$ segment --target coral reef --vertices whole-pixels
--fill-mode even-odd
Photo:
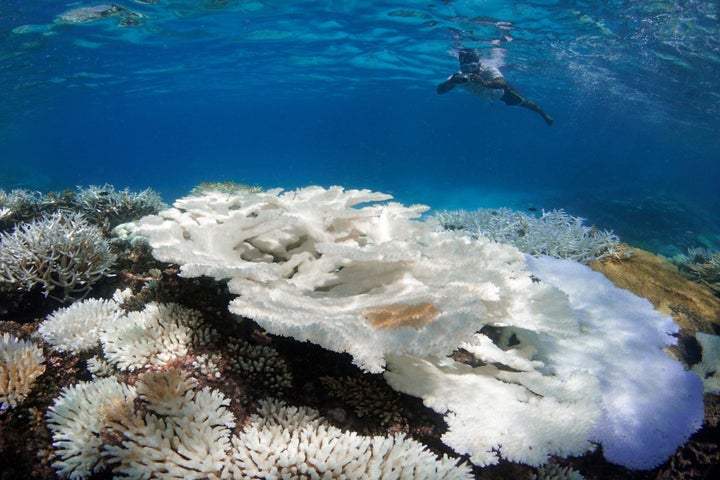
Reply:
[[[445,229],[465,231],[475,236],[484,236],[498,242],[512,244],[524,252],[533,255],[547,255],[557,258],[569,259],[583,263],[611,256],[624,256],[628,254],[628,250],[622,250],[618,237],[611,232],[583,225],[583,219],[569,215],[563,209],[547,211],[542,210],[540,218],[506,208],[482,209],[471,212],[462,210],[436,212],[435,217]]]
[[[0,338],[0,411],[13,407],[23,401],[33,387],[36,380],[46,369],[42,349],[28,341],[20,340],[5,332]]]
[[[90,298],[60,309],[58,302],[42,299],[39,288],[17,296],[35,304],[31,311],[4,299],[0,336],[44,339],[44,370],[22,401],[0,412],[0,474],[5,478],[277,478],[346,477],[351,478],[579,478],[579,470],[590,480],[707,477],[718,460],[718,399],[706,392],[704,428],[686,439],[701,421],[701,381],[664,353],[668,351],[712,381],[714,361],[696,331],[716,332],[717,299],[701,286],[685,280],[675,268],[639,251],[627,260],[611,256],[591,267],[623,273],[616,278],[649,297],[686,327],[681,331],[646,302],[621,290],[575,262],[533,257],[465,231],[439,231],[436,219],[420,217],[427,207],[389,203],[389,196],[373,192],[314,187],[295,191],[209,191],[178,201],[174,209],[116,229],[129,241],[111,241],[117,273],[91,285]],[[70,207],[75,191],[47,197],[26,212],[30,219]],[[249,319],[233,314],[227,305],[247,307]],[[0,222],[13,216],[9,208],[0,205]]]
[[[351,354],[355,364],[367,372],[380,373],[388,362],[387,381],[395,389],[422,398],[426,405],[444,414],[450,429],[441,438],[458,453],[468,454],[475,465],[495,464],[502,458],[532,465],[543,465],[550,455],[580,455],[599,441],[608,460],[634,468],[651,469],[663,461],[699,427],[702,421],[702,389],[700,380],[662,352],[678,329],[669,318],[658,315],[649,303],[614,287],[605,278],[576,262],[527,257],[514,247],[456,231],[437,232],[434,223],[416,220],[425,207],[383,203],[389,196],[365,191],[312,187],[294,191],[240,192],[230,195],[215,192],[177,200],[175,207],[139,221],[141,233],[147,235],[156,259],[180,264],[183,277],[207,276],[228,280],[229,291],[238,295],[229,305],[230,312],[252,319],[270,332]],[[468,349],[481,365],[476,367],[441,358],[460,347]],[[498,338],[473,334],[488,328],[500,328],[522,348]],[[667,415],[637,420],[636,411],[666,411]],[[561,212],[556,215],[558,223],[580,225]],[[617,343],[616,336],[643,338],[643,342]],[[609,360],[599,360],[607,349],[619,352]]]
[[[39,284],[46,296],[52,296],[64,301],[86,296],[94,283],[107,274],[115,259],[108,242],[98,228],[88,223],[82,215],[59,212],[25,224],[18,225],[12,233],[0,232],[0,287],[7,289],[22,289],[29,290]],[[58,297],[56,290],[61,292]]]
[[[176,304],[166,304],[148,303],[142,311],[128,313],[127,315],[105,324],[99,335],[105,356],[109,363],[122,370],[134,370],[151,366],[164,366],[177,359],[185,356],[195,347],[207,344],[214,334],[211,328],[205,325],[198,312]]]
[[[140,192],[133,192],[128,189],[116,190],[114,186],[108,184],[101,186],[89,186],[85,188],[78,187],[75,191],[67,190],[58,193],[52,192],[44,195],[40,192],[18,189],[7,192],[0,190],[0,231],[12,228],[15,224],[28,222],[49,214],[65,210],[82,213],[87,221],[103,229],[106,233],[119,224],[137,219],[145,215],[156,213],[167,206],[158,193],[151,189],[146,189]]]
[[[262,187],[243,184],[232,181],[225,181],[221,182],[203,182],[192,188],[189,195],[194,196],[201,196],[213,192],[229,194],[232,194],[240,192],[248,192],[255,193],[263,191]]]
[[[467,467],[446,456],[438,459],[421,444],[402,435],[367,437],[342,431],[326,422],[317,411],[304,407],[288,407],[280,401],[262,401],[259,411],[237,435],[231,435],[236,419],[227,407],[231,401],[220,392],[207,387],[198,390],[198,382],[180,370],[171,368],[163,371],[149,371],[141,375],[134,387],[124,384],[115,377],[80,383],[64,389],[48,412],[48,423],[60,460],[53,463],[59,474],[71,478],[88,478],[91,474],[111,468],[114,473],[136,478],[157,478],[170,479],[203,478],[241,479],[250,478],[386,478],[449,479],[472,478]]]

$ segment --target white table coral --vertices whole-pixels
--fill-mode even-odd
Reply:
[[[386,195],[363,191],[312,187],[282,194],[278,191],[225,195],[217,193],[177,200],[175,208],[141,220],[140,231],[149,236],[154,255],[160,260],[180,263],[183,276],[205,275],[228,280],[229,291],[241,295],[230,303],[231,312],[251,318],[273,333],[311,341],[333,350],[350,352],[356,364],[369,372],[382,372],[386,352],[400,352],[418,355],[446,355],[485,324],[504,324],[522,319],[534,329],[560,331],[577,328],[576,321],[552,305],[557,292],[532,282],[525,269],[523,255],[515,248],[483,240],[475,240],[450,232],[436,233],[433,224],[413,220],[427,207],[375,202],[387,199]],[[551,307],[553,315],[545,315],[534,306]]]

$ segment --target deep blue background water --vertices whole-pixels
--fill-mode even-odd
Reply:
[[[695,1],[395,1],[125,1],[116,3],[142,16],[120,15],[78,25],[57,20],[64,11],[100,2],[80,2],[3,0],[0,4],[0,188],[54,189],[104,183],[136,189],[155,187],[169,202],[202,181],[232,180],[269,187],[338,184],[387,192],[404,202],[422,202],[437,208],[515,207],[562,208],[604,228],[614,229],[625,241],[669,255],[694,244],[720,249],[720,32],[718,2]],[[434,87],[459,67],[453,55],[459,47],[477,48],[482,54],[503,53],[506,79],[556,118],[551,128],[531,111],[486,102],[458,89],[440,97]]]

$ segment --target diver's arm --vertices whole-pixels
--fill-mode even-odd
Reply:
[[[448,92],[453,89],[456,85],[467,82],[468,80],[465,76],[458,72],[451,75],[447,80],[438,85],[436,90],[438,94],[444,94]]]

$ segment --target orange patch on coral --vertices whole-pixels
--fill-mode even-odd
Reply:
[[[389,305],[365,309],[364,316],[374,328],[387,329],[408,326],[416,328],[421,328],[432,322],[439,313],[434,304],[427,302],[414,305],[401,304],[395,305]]]

